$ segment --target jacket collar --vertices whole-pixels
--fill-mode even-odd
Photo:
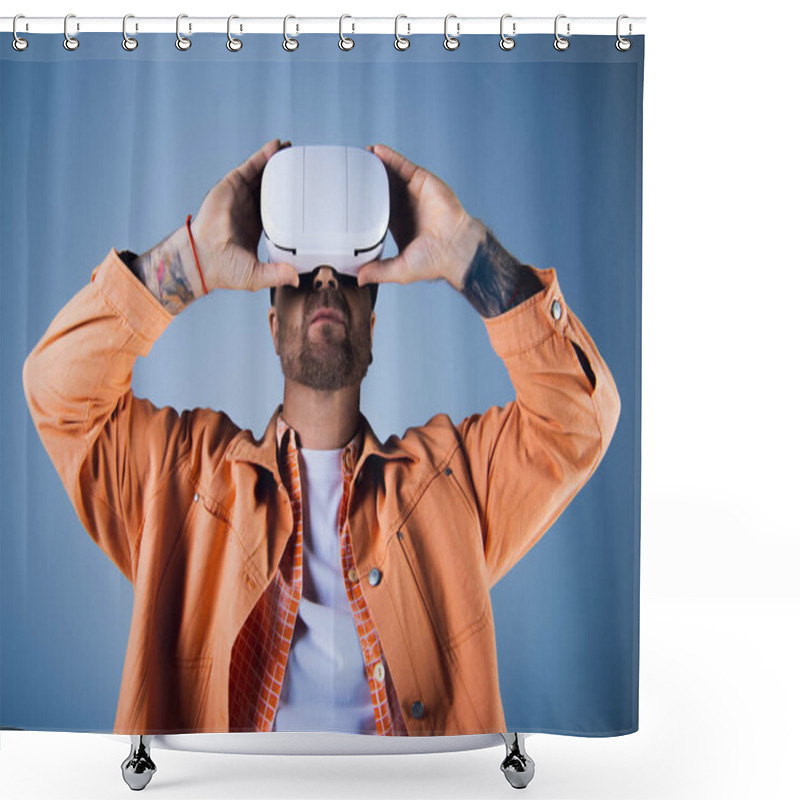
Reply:
[[[279,404],[273,413],[262,437],[256,441],[249,429],[242,430],[232,441],[225,455],[227,461],[245,461],[262,466],[272,472],[277,481],[280,475],[278,464],[277,442],[278,421],[283,405]],[[388,460],[407,458],[417,462],[420,458],[403,445],[398,437],[393,435],[384,444],[377,438],[365,416],[359,412],[359,422],[364,438],[359,465],[372,455]]]

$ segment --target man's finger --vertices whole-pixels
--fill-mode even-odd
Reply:
[[[253,291],[257,291],[264,288],[269,288],[274,286],[289,285],[299,289],[299,276],[295,268],[291,265],[285,262],[269,262],[265,263],[260,261],[255,264],[253,271]]]
[[[270,157],[281,148],[281,141],[277,138],[268,142],[241,164],[234,170],[239,173],[246,184],[252,188],[260,178],[263,172],[265,166]]]
[[[404,183],[410,183],[416,171],[423,169],[412,162],[390,147],[380,144],[375,144],[372,151],[376,155],[394,172],[401,178]]]
[[[369,262],[361,267],[357,274],[358,285],[362,287],[370,283],[385,283],[389,282],[406,283],[407,271],[405,260],[402,255],[389,259]]]

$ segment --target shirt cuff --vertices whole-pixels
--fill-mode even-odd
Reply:
[[[128,324],[147,344],[147,352],[154,341],[162,334],[174,317],[153,295],[147,287],[126,265],[121,259],[116,249],[112,248],[105,258],[92,272],[91,281],[99,288]]]
[[[540,269],[527,265],[523,265],[535,273],[544,288],[513,308],[497,316],[488,318],[482,317],[492,345],[497,355],[503,358],[524,352],[535,347],[555,333],[564,334],[568,319],[568,309],[562,295],[554,268]]]

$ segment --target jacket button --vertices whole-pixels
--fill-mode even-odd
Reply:
[[[193,498],[194,502],[198,502],[200,498],[200,497],[198,493],[195,493]]]
[[[358,580],[358,571],[354,568],[350,568],[348,572],[348,577],[351,582],[355,584]]]
[[[372,568],[369,573],[368,579],[371,586],[377,586],[380,582],[382,578],[382,574],[380,570],[376,568]]]
[[[380,662],[378,662],[375,667],[373,671],[373,676],[376,682],[381,683],[385,680],[385,670],[384,665]]]
[[[562,310],[561,305],[558,299],[553,301],[551,308],[551,313],[554,319],[559,320],[562,315]]]
[[[424,717],[425,711],[424,704],[420,701],[415,701],[412,707],[412,715],[414,719],[420,719]]]

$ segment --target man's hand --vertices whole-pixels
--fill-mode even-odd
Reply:
[[[190,223],[200,263],[209,291],[218,288],[254,291],[269,287],[289,284],[298,287],[299,279],[295,269],[289,264],[281,262],[259,262],[257,250],[262,228],[260,212],[260,190],[263,171],[270,157],[291,143],[274,139],[266,144],[217,183],[206,196],[196,217]]]
[[[382,145],[374,145],[367,148],[384,162],[389,177],[391,213],[389,227],[398,248],[398,257],[366,263],[359,269],[358,282],[360,286],[370,283],[395,282],[405,284],[415,281],[444,278],[460,291],[463,287],[465,274],[486,232],[484,225],[467,213],[452,190],[435,175],[410,161],[389,147]]]
[[[253,291],[268,287],[289,284],[298,287],[299,278],[294,268],[286,263],[263,263],[258,260],[257,250],[261,232],[261,221],[259,209],[260,183],[264,168],[271,155],[291,143],[275,139],[265,145],[216,184],[206,196],[196,217],[190,223],[198,261],[208,291],[219,288],[238,289]],[[174,317],[204,293],[203,286],[185,223],[158,244],[134,260],[129,268]]]
[[[467,213],[451,189],[436,176],[384,145],[377,145],[367,148],[383,161],[389,177],[391,212],[389,226],[399,250],[398,257],[367,263],[358,272],[358,284],[389,282],[408,283],[414,281],[444,278],[465,297],[482,316],[489,318],[507,311],[543,289],[543,284],[532,270],[524,266],[501,246],[490,229]]]

